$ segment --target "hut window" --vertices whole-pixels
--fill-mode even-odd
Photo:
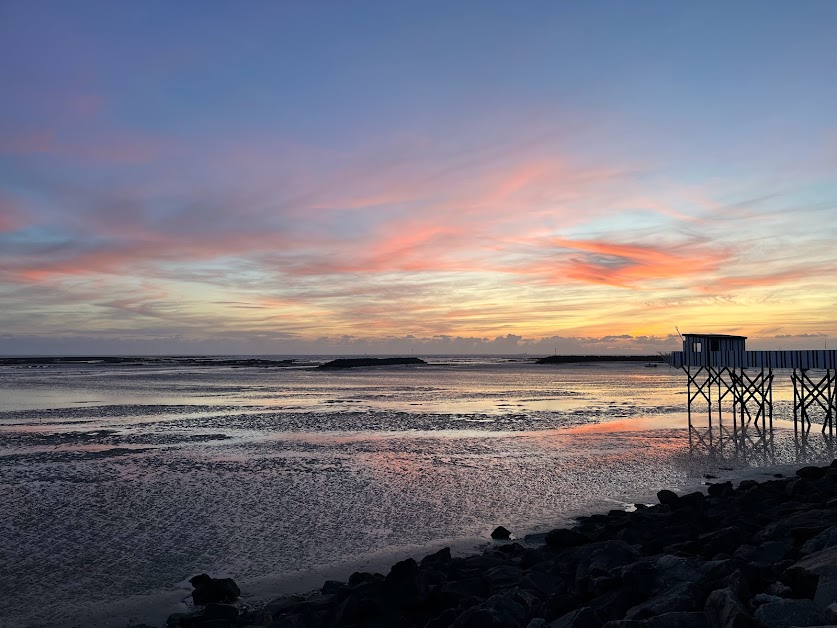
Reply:
[[[692,349],[694,353],[700,353],[701,351],[701,343],[699,342],[694,342],[693,345]]]
[[[719,339],[711,339],[710,342],[710,350],[714,352],[720,351],[720,343]]]

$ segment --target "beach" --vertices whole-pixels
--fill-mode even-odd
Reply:
[[[329,579],[346,581],[353,572],[387,573],[393,563],[449,547],[457,557],[492,546],[491,530],[503,524],[519,539],[531,539],[578,516],[656,502],[657,490],[672,489],[681,492],[705,486],[707,474],[736,480],[790,471],[805,461],[830,461],[827,445],[813,436],[802,443],[778,417],[775,439],[741,448],[728,441],[710,450],[690,449],[685,423],[682,374],[670,368],[646,369],[640,364],[541,366],[524,359],[482,358],[428,359],[429,365],[324,373],[309,368],[271,369],[179,363],[77,365],[43,369],[4,368],[0,378],[4,406],[0,415],[0,480],[3,486],[3,580],[11,585],[1,614],[7,626],[124,626],[132,622],[161,626],[170,613],[189,611],[190,577],[201,573],[232,578],[241,586],[243,603],[255,609],[282,594],[306,593]],[[787,391],[778,390],[776,411],[787,413]]]
[[[195,577],[193,599],[202,609],[192,613],[171,615],[166,625],[176,628],[255,626],[296,627],[424,626],[428,628],[630,628],[735,627],[778,628],[833,625],[837,616],[837,459],[827,467],[800,467],[789,478],[778,472],[768,481],[710,482],[706,490],[679,495],[669,490],[658,491],[656,505],[636,504],[634,510],[615,510],[579,518],[575,526],[550,530],[539,543],[509,541],[509,530],[499,527],[491,535],[497,541],[481,553],[455,558],[447,546],[418,560],[410,558],[394,564],[387,573],[354,572],[345,582],[326,581],[320,591],[308,595],[279,598],[258,609],[241,609],[223,602],[234,602],[240,592],[232,580]]]

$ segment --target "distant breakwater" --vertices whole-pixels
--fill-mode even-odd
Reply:
[[[527,547],[513,540],[496,541],[481,554],[454,558],[447,547],[418,561],[409,559],[394,564],[388,574],[355,573],[345,582],[327,581],[319,593],[275,599],[258,610],[234,607],[237,588],[231,581],[217,580],[215,597],[209,596],[205,577],[194,598],[207,606],[193,613],[170,616],[168,628],[268,626],[272,628],[350,628],[390,626],[436,628],[717,628],[775,628],[837,624],[837,459],[828,467],[803,467],[792,478],[779,475],[762,483],[746,479],[734,488],[731,482],[709,484],[707,494],[699,491],[679,496],[670,490],[659,491],[657,505],[638,504],[632,512],[621,510],[579,518],[576,527],[556,529],[545,535],[543,545]],[[507,536],[508,531],[498,527],[494,536]]]
[[[415,357],[396,357],[392,358],[346,358],[336,359],[325,363],[317,367],[319,369],[343,369],[359,367],[387,366],[398,365],[425,365],[428,363],[423,360]]]

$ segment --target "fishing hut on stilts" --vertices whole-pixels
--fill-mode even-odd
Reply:
[[[687,376],[687,407],[690,443],[694,437],[712,449],[714,439],[732,438],[737,443],[755,434],[763,439],[773,431],[773,387],[776,371],[789,372],[793,386],[793,417],[795,433],[807,434],[811,430],[812,418],[822,423],[821,433],[834,437],[837,406],[837,350],[746,351],[746,336],[718,334],[683,334],[683,351],[670,354],[669,362],[672,366],[683,369]],[[704,427],[701,415],[707,420]]]

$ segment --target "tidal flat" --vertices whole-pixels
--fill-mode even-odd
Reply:
[[[828,460],[833,452],[814,435],[802,444],[780,418],[789,414],[789,392],[776,387],[776,436],[765,443],[741,448],[722,442],[711,448],[690,448],[685,415],[684,379],[679,371],[633,364],[537,365],[525,359],[425,357],[426,367],[401,366],[333,372],[316,371],[309,365],[270,369],[204,363],[68,364],[46,368],[0,367],[0,508],[0,577],[8,586],[0,605],[3,626],[124,626],[131,621],[160,625],[168,613],[186,609],[190,577],[203,572],[236,579],[247,602],[255,606],[279,595],[317,588],[326,577],[345,578],[353,571],[384,569],[401,558],[424,555],[445,546],[463,554],[485,546],[494,527],[503,524],[521,538],[568,523],[576,516],[652,502],[660,489],[684,490],[705,483],[705,475],[728,477],[766,474],[804,462]]]

